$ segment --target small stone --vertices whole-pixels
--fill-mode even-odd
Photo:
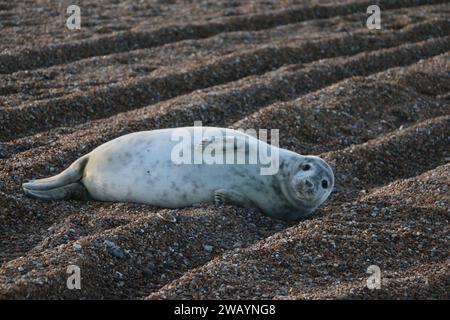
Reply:
[[[105,240],[104,243],[107,247],[112,248],[116,248],[117,246],[115,243],[109,240]]]
[[[208,252],[212,252],[213,250],[213,246],[209,245],[203,245],[204,250],[206,250]]]
[[[83,250],[82,249],[82,248],[81,244],[77,243],[76,242],[73,246],[74,250],[79,251]]]
[[[96,247],[100,247],[101,245],[101,243],[97,240],[92,240],[91,243],[93,245]]]
[[[125,257],[124,253],[120,250],[121,249],[116,248],[111,251],[112,256],[113,256],[117,258],[121,259]]]
[[[154,272],[153,268],[147,267],[145,268],[144,268],[142,272],[143,272],[144,276],[149,277],[151,277],[154,273]]]
[[[108,248],[112,255],[113,256],[117,258],[124,258],[125,256],[125,255],[120,248],[120,247],[113,242],[109,240],[105,240],[104,243]]]

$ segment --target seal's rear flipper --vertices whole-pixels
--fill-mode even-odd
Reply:
[[[60,200],[69,199],[86,200],[89,198],[89,194],[83,184],[79,182],[75,182],[64,186],[48,190],[34,190],[28,189],[24,187],[24,192],[29,196],[36,198],[47,200]]]
[[[80,181],[83,175],[85,167],[89,159],[89,155],[85,155],[74,162],[65,170],[59,174],[49,178],[34,180],[23,184],[22,186],[25,193],[33,197],[50,200],[54,200],[74,198],[86,198],[88,192]]]

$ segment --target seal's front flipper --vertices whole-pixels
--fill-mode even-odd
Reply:
[[[197,144],[196,148],[199,150],[205,149],[207,147],[214,149],[221,149],[225,152],[230,151],[249,152],[249,144],[245,137],[241,136],[213,136],[211,137],[205,137]]]
[[[243,195],[231,190],[225,189],[219,189],[214,192],[214,200],[216,205],[220,207],[224,206],[226,204],[231,204],[246,207],[254,207],[254,205],[251,200],[250,200],[244,196]]]

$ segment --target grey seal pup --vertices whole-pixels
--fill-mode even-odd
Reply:
[[[190,206],[201,203],[214,202],[219,205],[228,204],[258,208],[271,217],[287,220],[297,219],[310,214],[329,197],[334,185],[334,177],[331,167],[322,159],[315,156],[305,156],[266,143],[240,131],[225,128],[203,127],[199,139],[198,126],[137,132],[122,136],[101,145],[72,163],[67,169],[55,176],[43,179],[33,180],[23,184],[23,190],[28,196],[50,200],[85,198],[104,201],[144,203],[167,208],[176,208]],[[276,168],[271,173],[268,169],[275,164]]]

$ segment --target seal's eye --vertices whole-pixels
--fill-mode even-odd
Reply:
[[[327,189],[328,187],[328,181],[326,180],[322,180],[322,183],[321,184],[324,189]]]
[[[307,171],[311,169],[311,166],[309,164],[305,164],[302,168],[303,171]]]

